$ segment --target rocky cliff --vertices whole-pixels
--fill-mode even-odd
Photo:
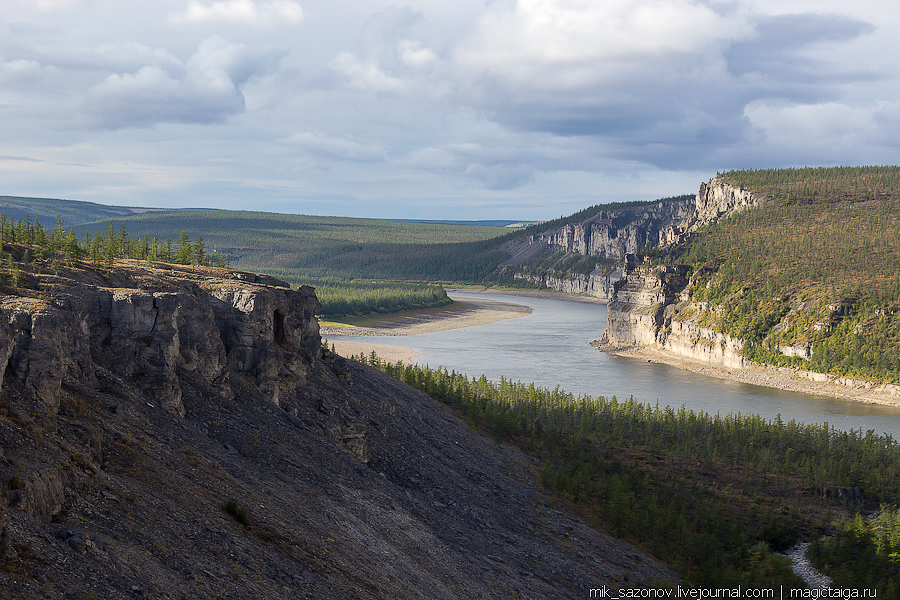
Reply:
[[[58,410],[64,379],[95,387],[97,368],[107,369],[115,376],[133,381],[147,400],[179,416],[185,416],[180,370],[228,395],[228,378],[232,372],[250,376],[275,405],[284,387],[303,384],[319,346],[318,327],[314,314],[319,304],[311,287],[293,291],[284,283],[262,275],[234,274],[235,279],[200,275],[180,267],[117,270],[104,277],[86,272],[89,282],[48,275],[41,278],[42,294],[36,298],[5,296],[0,302],[0,359],[8,366],[0,378],[0,386],[7,377],[17,379],[28,397],[50,414]]]
[[[636,346],[650,346],[682,356],[733,367],[745,366],[746,362],[740,352],[742,343],[714,330],[711,316],[704,304],[691,302],[692,282],[688,267],[681,265],[654,265],[650,259],[627,252],[623,257],[622,277],[615,284],[609,299],[606,326],[597,347],[608,350]],[[673,216],[655,230],[657,236],[653,245],[666,248],[685,241],[692,233],[722,217],[759,205],[764,199],[714,177],[710,182],[701,184],[698,194],[682,206],[680,210],[668,211]]]
[[[566,294],[587,296],[600,299],[607,300],[612,297],[614,284],[622,278],[622,270],[617,267],[606,268],[598,265],[591,273],[587,274],[571,272],[554,272],[541,274],[529,273],[517,273],[517,278],[526,280]]]
[[[630,255],[625,260],[625,276],[617,285],[612,299],[609,303],[604,331],[597,345],[598,349],[611,351],[638,346],[648,346],[681,356],[732,367],[746,366],[745,359],[740,353],[742,343],[714,330],[711,317],[705,305],[690,300],[692,282],[687,267],[682,265],[655,265],[649,260]]]
[[[689,274],[687,267],[682,265],[654,265],[649,259],[629,255],[624,262],[625,277],[616,284],[612,299],[608,304],[607,318],[602,336],[593,345],[601,351],[616,352],[647,349],[663,351],[672,357],[688,358],[728,369],[745,369],[756,364],[742,356],[743,342],[715,330],[716,313],[705,303],[692,300],[692,293],[698,273]],[[900,385],[840,376],[790,367],[769,367],[761,377],[729,371],[726,377],[749,383],[870,403],[880,403],[895,406],[900,398]],[[810,349],[808,345],[775,346],[785,356],[809,357]]]
[[[229,271],[124,262],[104,272],[85,267],[54,267],[38,262],[21,266],[23,284],[0,297],[0,354],[4,364],[0,394],[0,595],[4,598],[436,598],[485,597],[566,598],[588,596],[588,589],[672,577],[672,573],[634,549],[591,528],[576,516],[555,506],[535,485],[536,465],[524,455],[473,433],[426,396],[386,376],[321,349],[315,313],[318,304],[312,288],[294,290],[271,278]]]
[[[580,273],[556,269],[552,262],[543,268],[531,269],[523,266],[518,277],[541,283],[557,291],[587,295],[607,300],[613,297],[613,284],[624,276],[621,269],[610,267],[610,262],[621,263],[628,254],[635,254],[647,247],[669,247],[683,241],[699,228],[727,215],[758,205],[761,200],[746,190],[730,185],[715,177],[710,182],[701,184],[699,192],[694,197],[684,197],[612,210],[602,210],[586,220],[542,232],[505,246],[512,264],[525,265],[543,258],[546,263],[548,254],[556,256],[556,262],[564,264],[565,257],[573,254],[601,259],[591,273]]]

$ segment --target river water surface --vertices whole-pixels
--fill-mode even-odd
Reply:
[[[359,341],[413,348],[419,355],[415,362],[497,380],[502,376],[551,388],[559,386],[569,392],[626,399],[631,396],[641,401],[711,413],[756,413],[773,420],[779,413],[784,421],[793,419],[805,423],[828,424],[843,430],[873,430],[881,434],[887,433],[900,441],[900,408],[865,404],[827,397],[791,392],[708,377],[659,363],[607,355],[588,345],[601,336],[606,316],[606,305],[556,299],[489,295],[493,299],[530,306],[534,311],[526,317],[508,319],[489,324],[413,336],[352,338]],[[486,294],[453,293],[452,298],[482,297]],[[344,336],[329,336],[329,339],[351,339]]]

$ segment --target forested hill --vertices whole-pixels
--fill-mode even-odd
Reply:
[[[202,237],[205,248],[226,251],[233,266],[244,269],[262,271],[292,281],[312,277],[329,277],[447,281],[482,281],[488,279],[503,257],[493,239],[509,233],[507,228],[424,222],[411,222],[340,217],[327,217],[243,211],[181,209],[135,214],[114,221],[117,225],[121,221],[130,236],[177,240],[183,231],[192,242]],[[108,226],[108,220],[82,226],[93,232],[104,231]]]
[[[27,218],[40,221],[43,225],[52,227],[59,216],[64,224],[69,226],[106,219],[120,219],[125,216],[149,210],[144,208],[105,205],[81,201],[58,199],[35,198],[12,196],[0,196],[0,212],[8,219],[23,221]]]
[[[472,224],[328,217],[241,211],[190,209],[158,211],[130,215],[113,221],[123,223],[130,236],[177,240],[183,231],[193,242],[202,237],[205,248],[226,251],[233,266],[253,270],[260,270],[291,281],[303,278],[350,278],[502,284],[529,286],[528,282],[516,277],[521,266],[509,267],[510,255],[503,243],[528,238],[543,231],[583,221],[603,210],[625,209],[661,202],[616,203],[589,207],[569,216],[523,228],[513,228]],[[85,225],[92,232],[103,232],[108,226],[108,219]],[[550,248],[544,244],[540,250],[542,255]]]
[[[731,171],[719,174],[720,179],[764,197],[761,206],[741,212],[703,228],[693,238],[664,257],[665,261],[690,265],[693,271],[693,302],[705,308],[706,320],[717,330],[743,342],[743,354],[755,361],[801,367],[832,374],[900,382],[900,166]]]
[[[106,234],[111,221],[117,234],[124,229],[131,239],[140,240],[146,236],[148,246],[173,247],[177,247],[185,237],[192,243],[200,242],[209,251],[227,254],[231,265],[239,268],[265,272],[294,282],[316,278],[369,279],[526,285],[534,285],[516,277],[521,269],[521,264],[511,265],[507,242],[526,239],[538,233],[588,219],[600,212],[642,206],[652,202],[634,202],[592,206],[569,216],[523,228],[505,227],[510,221],[477,223],[367,219],[204,209],[178,209],[156,210],[114,207],[64,200],[14,198],[6,197],[7,201],[0,209],[9,220],[39,219],[44,226],[53,227],[58,213],[66,227],[75,227],[80,238],[85,234]],[[541,257],[551,249],[545,244],[538,244]]]

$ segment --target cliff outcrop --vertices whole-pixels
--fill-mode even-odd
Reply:
[[[439,598],[484,597],[568,598],[588,595],[588,589],[675,577],[669,570],[629,546],[587,526],[579,517],[555,506],[536,486],[536,466],[528,457],[472,432],[428,397],[380,373],[322,349],[315,315],[318,304],[312,288],[291,289],[280,280],[231,271],[123,262],[104,272],[81,266],[54,269],[38,262],[25,267],[24,287],[9,288],[0,299],[0,355],[4,365],[0,401],[0,596],[7,598]]]
[[[318,348],[318,327],[314,315],[318,302],[311,287],[293,291],[284,283],[269,277],[240,275],[244,280],[200,276],[188,270],[171,267],[116,271],[104,279],[92,272],[88,282],[48,275],[41,278],[43,294],[37,298],[7,296],[0,300],[0,358],[6,357],[4,374],[0,375],[0,386],[10,376],[21,383],[24,395],[49,414],[58,410],[63,381],[67,378],[84,385],[96,385],[96,370],[101,367],[116,376],[133,381],[148,401],[159,404],[176,415],[184,416],[183,392],[178,371],[184,371],[227,394],[229,373],[249,374],[276,405],[284,382],[303,382]]]
[[[716,177],[709,182],[701,184],[697,195],[670,199],[612,210],[601,210],[586,220],[545,231],[505,245],[511,264],[522,265],[517,277],[540,283],[557,291],[587,295],[611,301],[613,295],[612,284],[624,275],[621,269],[608,266],[622,262],[628,254],[635,254],[648,247],[667,248],[682,242],[700,228],[720,218],[758,205],[762,200],[746,190],[728,184]],[[528,268],[528,264],[541,260],[547,263],[548,255],[556,256],[556,263],[564,263],[567,256],[576,255],[598,258],[598,262],[592,273],[560,272],[552,262],[541,268]]]
[[[607,318],[601,338],[592,344],[599,350],[633,356],[646,356],[706,375],[788,390],[847,399],[862,402],[900,406],[900,385],[815,372],[800,368],[764,366],[747,359],[742,353],[743,343],[715,329],[716,314],[710,307],[691,298],[698,273],[689,274],[685,265],[654,265],[650,260],[630,255],[625,262],[625,277],[616,284],[613,298],[608,304]],[[775,346],[785,356],[809,357],[810,345]],[[679,361],[682,357],[699,363]],[[710,364],[713,368],[701,367],[700,363]]]
[[[607,318],[603,334],[597,344],[598,349],[609,351],[644,346],[670,352],[676,355],[730,367],[741,367],[747,364],[740,352],[742,343],[714,330],[710,316],[705,306],[690,300],[691,281],[688,267],[683,265],[655,265],[649,260],[629,255],[625,262],[625,276],[616,286],[615,294],[608,305]]]

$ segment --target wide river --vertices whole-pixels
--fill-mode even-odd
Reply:
[[[633,396],[636,400],[711,413],[757,413],[765,417],[819,424],[825,423],[843,430],[874,430],[878,433],[888,433],[900,441],[900,408],[865,404],[827,397],[790,392],[708,377],[659,363],[613,356],[595,350],[588,344],[601,336],[606,318],[606,305],[542,298],[461,293],[453,293],[454,298],[479,297],[526,305],[534,309],[530,315],[477,326],[412,336],[387,336],[354,338],[362,342],[408,347],[420,353],[415,362],[497,380],[502,376],[551,388],[559,386],[570,392],[623,399]],[[331,335],[329,339],[350,339]]]

